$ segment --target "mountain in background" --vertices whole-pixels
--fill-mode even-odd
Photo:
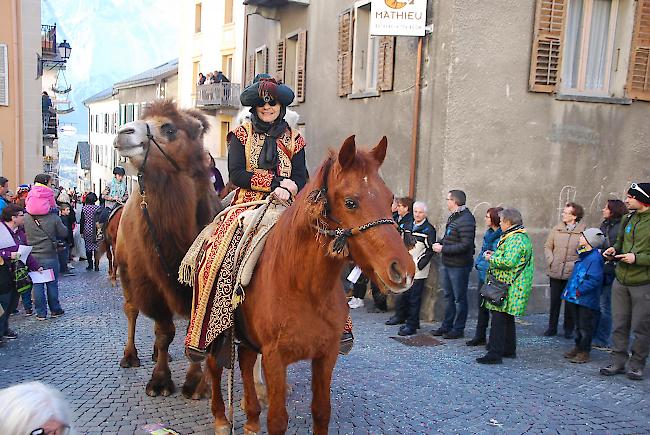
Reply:
[[[72,167],[77,141],[87,140],[87,110],[82,101],[115,83],[175,58],[179,56],[180,4],[179,0],[41,0],[41,24],[57,24],[57,43],[67,40],[72,48],[71,56],[67,63],[64,77],[72,87],[71,99],[76,110],[70,114],[60,116],[60,124],[71,124],[77,129],[77,134],[70,136],[61,135],[59,140],[61,176],[64,185],[74,185],[77,173]]]

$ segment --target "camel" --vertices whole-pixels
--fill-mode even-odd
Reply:
[[[311,360],[312,374],[312,413],[314,434],[327,434],[331,412],[330,391],[332,373],[338,356],[340,336],[349,310],[339,276],[350,257],[385,292],[402,293],[411,286],[415,272],[415,266],[392,219],[390,208],[392,194],[377,172],[386,155],[387,141],[385,136],[372,151],[357,150],[353,135],[345,141],[338,153],[332,153],[282,216],[269,234],[241,307],[248,337],[253,346],[240,345],[238,354],[244,389],[244,406],[247,418],[243,431],[248,434],[259,432],[261,407],[256,393],[253,368],[257,358],[256,346],[260,351],[268,395],[267,429],[270,434],[286,433],[288,424],[286,378],[287,366],[300,360]],[[215,418],[215,434],[230,433],[232,423],[227,418],[221,387],[222,369],[211,354],[206,362],[212,379],[212,411]]]
[[[114,260],[115,256],[115,247],[116,247],[118,231],[123,210],[122,206],[112,213],[108,221],[103,235],[103,239],[98,248],[96,258],[97,264],[105,253],[108,261],[108,275],[112,287],[115,287],[117,282],[117,264]]]
[[[125,368],[140,366],[140,361],[135,344],[135,324],[140,312],[155,321],[155,344],[152,358],[156,362],[151,378],[146,386],[148,396],[168,396],[175,391],[168,362],[168,348],[175,336],[174,315],[189,317],[193,292],[178,283],[178,268],[183,257],[202,228],[212,220],[218,207],[211,183],[208,168],[203,159],[203,136],[208,127],[207,119],[196,110],[180,110],[170,100],[155,103],[145,111],[142,119],[128,123],[120,128],[114,141],[114,148],[139,171],[140,189],[134,191],[124,207],[119,227],[116,250],[116,260],[125,299],[124,311],[128,321],[128,338],[120,365]],[[210,391],[200,364],[194,361],[189,367],[182,390],[184,397],[199,399],[207,396]],[[149,224],[145,213],[150,217]]]

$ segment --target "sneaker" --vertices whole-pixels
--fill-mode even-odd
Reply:
[[[385,325],[391,326],[405,323],[405,320],[393,315],[385,322]]]
[[[450,331],[443,329],[442,327],[431,331],[430,330],[431,335],[436,336],[443,336],[443,335],[448,333]]]
[[[18,335],[16,332],[10,329],[6,329],[8,330],[4,333],[4,338],[12,340],[15,339],[17,339]]]
[[[354,309],[363,307],[364,305],[364,301],[362,300],[364,299],[352,297],[349,302],[348,300],[348,305],[350,309]]]
[[[600,374],[606,376],[612,376],[620,374],[624,374],[626,373],[625,368],[614,364],[610,364],[609,366],[600,369]]]
[[[26,309],[24,315],[28,317],[33,315],[34,313],[33,309]]]
[[[51,315],[51,317],[59,317],[64,315],[65,311],[63,309],[61,310],[56,312],[52,312]]]
[[[398,335],[403,336],[408,336],[413,335],[417,333],[416,329],[412,327],[407,325],[404,325],[400,327],[398,331]]]
[[[70,262],[68,265],[68,269],[71,269],[69,270],[75,269],[75,268]]]
[[[476,361],[481,364],[502,364],[502,358],[491,354],[489,353],[482,357],[476,358]]]
[[[639,368],[640,369],[629,369],[626,374],[629,379],[634,380],[642,380],[643,378],[643,370]]]
[[[579,364],[586,363],[590,361],[589,353],[587,352],[577,352],[576,355],[570,358],[569,359],[570,362]]]
[[[38,315],[37,313],[36,318],[37,320],[42,321],[47,320],[47,316],[45,315]]]
[[[564,354],[564,358],[570,359],[575,357],[579,352],[579,351],[575,346],[574,348]]]
[[[450,331],[442,335],[443,338],[448,339],[457,339],[465,337],[463,332]]]
[[[341,337],[340,341],[339,354],[344,355],[345,355],[349,354],[352,349],[354,342],[354,338],[352,333],[350,332],[344,332]]]

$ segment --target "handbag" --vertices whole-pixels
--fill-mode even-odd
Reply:
[[[20,260],[16,260],[14,265],[14,269],[15,273],[14,278],[17,292],[21,294],[32,290],[33,284],[31,277],[29,275],[29,270],[27,266]]]
[[[503,306],[507,299],[509,287],[515,282],[523,271],[527,266],[530,260],[530,254],[523,266],[514,278],[511,283],[504,282],[498,279],[488,270],[486,275],[486,279],[480,290],[480,294],[490,303],[498,307]]]

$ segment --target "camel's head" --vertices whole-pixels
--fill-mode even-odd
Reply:
[[[203,136],[208,128],[208,122],[204,115],[195,110],[179,110],[175,104],[170,101],[163,101],[152,104],[144,113],[142,119],[125,124],[119,129],[114,141],[114,147],[121,156],[128,158],[136,168],[140,168],[148,151],[147,166],[151,165],[161,168],[163,164],[172,169],[175,164],[182,168],[193,165],[203,160]]]

